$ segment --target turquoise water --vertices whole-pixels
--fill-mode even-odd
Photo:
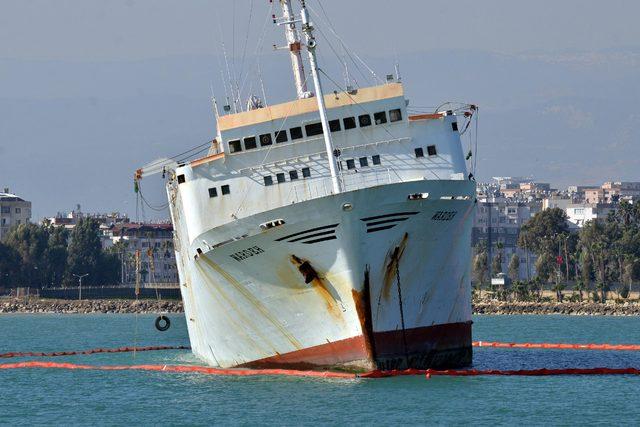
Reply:
[[[336,380],[280,377],[219,377],[202,375],[136,371],[76,371],[31,369],[27,370],[0,370],[0,425],[126,425],[209,425],[218,424],[267,425],[350,424],[360,425],[423,424],[637,424],[640,419],[640,378],[631,376],[591,377],[479,377],[467,378],[435,377],[428,380],[422,376],[371,380]],[[153,325],[154,315],[0,315],[0,353],[12,351],[46,351],[141,345],[189,345],[183,316],[171,315],[172,327],[165,333],[156,332]],[[640,343],[640,318],[540,316],[479,316],[474,319],[474,340],[517,341]],[[478,368],[512,369],[549,367],[640,367],[640,352],[567,351],[563,350],[512,350],[475,348],[474,366]],[[199,364],[188,351],[162,351],[156,352],[89,355],[58,358],[52,360],[92,364]],[[13,362],[17,359],[0,359],[0,363]]]

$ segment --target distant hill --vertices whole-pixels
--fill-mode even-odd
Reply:
[[[219,99],[224,98],[216,57],[168,57],[151,60],[120,62],[93,62],[0,60],[0,183],[34,202],[34,218],[68,209],[80,202],[86,211],[125,211],[135,217],[135,205],[131,177],[134,169],[156,158],[178,153],[212,138],[216,130],[209,101],[211,83]],[[621,49],[595,52],[530,53],[510,55],[473,51],[436,51],[399,57],[401,72],[412,106],[434,106],[445,100],[467,101],[480,105],[478,179],[499,175],[527,175],[562,186],[573,183],[596,183],[610,179],[640,180],[640,149],[638,101],[640,97],[640,49]],[[291,99],[293,91],[286,55],[272,54],[261,60],[268,102],[272,103]],[[382,76],[393,71],[394,58],[367,58],[367,62]],[[143,184],[151,199],[162,203],[165,197],[157,177]],[[344,82],[341,70],[333,63],[324,67],[336,82]],[[349,71],[363,87],[369,75],[354,68]],[[262,94],[255,79],[248,79],[244,88]],[[147,210],[148,217],[168,216]],[[325,80],[327,90],[334,90],[332,83]]]

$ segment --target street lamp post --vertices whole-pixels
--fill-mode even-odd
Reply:
[[[87,276],[90,274],[88,273],[84,274],[78,275],[76,274],[72,274],[79,279],[79,300],[82,300],[82,278]]]

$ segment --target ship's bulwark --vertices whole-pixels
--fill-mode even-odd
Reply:
[[[470,233],[473,211],[473,183],[466,181],[419,181],[365,189],[286,206],[286,225],[255,234],[192,257],[187,253],[181,254],[181,273],[187,283],[182,288],[192,347],[195,353],[212,365],[227,367],[337,368],[350,370],[459,367],[471,364]],[[266,219],[285,217],[277,209],[259,217],[243,219],[243,225],[255,228]],[[422,201],[407,201],[407,193],[428,192],[435,197]],[[197,241],[217,241],[213,230],[198,237]],[[439,194],[472,196],[456,200],[441,198]],[[179,230],[181,252],[190,250]],[[343,210],[344,203],[349,203],[353,209]]]

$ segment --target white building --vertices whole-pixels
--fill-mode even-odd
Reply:
[[[4,188],[4,192],[0,192],[0,240],[2,240],[6,234],[12,227],[30,222],[31,216],[31,202],[23,199],[14,194],[10,193],[8,188]]]
[[[121,281],[125,284],[136,284],[136,263],[140,274],[140,281],[142,285],[173,284],[178,284],[178,276],[173,241],[173,226],[169,223],[118,223],[110,227],[103,229],[103,247],[108,248],[122,242],[119,255],[121,260]],[[135,261],[137,256],[140,261]]]
[[[585,203],[581,204],[570,204],[565,209],[569,222],[580,229],[588,221],[599,219],[606,219],[606,218],[610,212],[615,210],[614,206],[610,204],[594,204]]]

